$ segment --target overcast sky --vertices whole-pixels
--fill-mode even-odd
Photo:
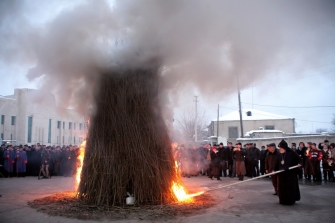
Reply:
[[[174,38],[177,39],[161,50],[166,56],[166,66],[175,67],[183,65],[185,58],[189,59],[185,69],[176,68],[171,73],[170,77],[179,77],[181,83],[172,86],[178,96],[178,101],[173,95],[170,102],[177,104],[173,114],[175,119],[183,108],[194,108],[194,95],[198,95],[199,110],[205,111],[208,121],[216,119],[218,103],[220,106],[220,117],[238,108],[236,75],[238,75],[241,88],[242,108],[252,108],[291,117],[296,119],[296,132],[310,133],[319,128],[332,129],[331,121],[335,114],[335,6],[334,1],[272,1],[279,3],[278,12],[265,1],[257,1],[251,5],[248,1],[239,1],[235,4],[220,5],[217,1],[208,1],[205,6],[208,9],[202,9],[204,3],[191,3],[191,1],[173,1],[162,4],[157,1],[121,1],[121,6],[114,9],[114,1],[107,1],[112,10],[100,14],[114,13],[125,20],[121,22],[114,18],[118,25],[113,24],[116,30],[121,30],[120,25],[126,24],[135,31],[129,35],[133,42],[138,37],[138,43],[147,47],[148,43],[139,41],[146,38],[147,34],[139,24],[141,17],[128,16],[131,13],[143,15],[143,21],[162,21],[162,26],[151,24],[153,28],[148,31],[152,36],[154,32],[160,33],[157,38],[163,39],[154,43],[162,45]],[[60,23],[62,15],[65,17],[76,13],[75,8],[90,1],[15,1],[5,0],[0,2],[0,38],[1,42],[0,73],[1,80],[0,95],[13,94],[15,88],[39,88],[44,85],[45,74],[28,79],[26,75],[32,67],[43,67],[43,61],[37,51],[32,38],[32,33],[52,33],[47,27],[62,28]],[[193,20],[179,26],[172,18],[170,23],[163,23],[166,18],[172,17],[166,12],[173,13],[173,17],[183,21],[193,14],[200,15],[192,19],[201,24],[193,29]],[[218,67],[216,60],[221,46],[223,54],[228,55]],[[206,52],[210,52],[208,57],[191,56],[199,52],[200,56]],[[190,37],[180,31],[189,27]],[[207,46],[199,47],[199,42],[212,42]],[[172,34],[166,30],[172,26],[177,27]],[[272,23],[266,23],[266,18],[274,18]],[[217,40],[220,36],[227,41],[223,43]],[[182,52],[172,51],[184,46]],[[195,75],[180,75],[181,71]],[[180,40],[181,45],[176,44],[184,35],[186,40]],[[210,17],[211,12],[218,17]],[[145,6],[149,3],[153,8]],[[199,49],[192,52],[193,47]],[[255,11],[249,11],[255,6]],[[273,12],[268,12],[269,6]],[[248,25],[248,20],[254,21]],[[193,62],[197,66],[190,66]]]

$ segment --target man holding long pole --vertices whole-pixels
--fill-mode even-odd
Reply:
[[[279,203],[285,205],[291,205],[300,200],[300,193],[297,174],[298,175],[297,169],[289,170],[290,167],[298,165],[301,168],[301,162],[299,156],[294,151],[289,148],[287,143],[283,139],[278,145],[281,157],[279,163],[279,170],[285,170],[277,175],[277,187],[279,199]]]

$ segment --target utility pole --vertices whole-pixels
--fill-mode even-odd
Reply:
[[[245,137],[244,136],[243,131],[243,125],[242,114],[241,105],[240,92],[239,83],[239,79],[238,74],[236,75],[237,79],[238,92],[238,96],[239,108],[240,122],[241,134],[241,138]]]
[[[219,141],[219,105],[218,103],[218,107],[217,120],[217,140]],[[218,142],[218,143],[219,143],[220,142]]]
[[[194,96],[195,98],[195,128],[194,126],[195,130],[194,128],[195,132],[195,142],[197,142],[198,141],[197,136],[197,105],[198,99],[197,101],[198,96]]]
[[[252,110],[253,108],[253,84],[252,86]]]

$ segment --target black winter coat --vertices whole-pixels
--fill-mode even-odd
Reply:
[[[268,170],[269,174],[270,173],[273,171],[277,171],[279,168],[279,164],[281,157],[280,153],[278,149],[275,149],[274,153],[268,152],[265,159],[265,170]]]

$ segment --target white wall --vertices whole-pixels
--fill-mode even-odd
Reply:
[[[76,111],[62,108],[57,108],[53,95],[43,95],[42,99],[36,101],[36,96],[39,92],[37,90],[27,89],[15,89],[14,95],[10,97],[16,100],[4,97],[0,97],[0,115],[5,115],[5,124],[0,126],[0,133],[4,133],[4,140],[10,140],[10,133],[13,137],[13,140],[17,140],[15,144],[17,145],[22,144],[34,144],[39,143],[47,145],[63,145],[63,135],[64,137],[64,145],[73,144],[80,144],[86,137],[87,129],[85,123],[85,119],[79,115]],[[27,142],[28,138],[28,117],[31,116],[33,120],[32,125],[32,133],[31,142]],[[51,143],[48,142],[49,119],[51,119]],[[14,126],[11,125],[11,116],[16,116],[16,122]],[[57,129],[57,122],[61,120],[61,128]],[[69,122],[72,122],[72,128],[69,130]],[[82,124],[82,128],[80,131],[79,129],[80,122]],[[63,130],[63,122],[65,122],[65,127]],[[76,123],[76,129],[74,129],[74,123]],[[76,140],[74,143],[74,136]]]

